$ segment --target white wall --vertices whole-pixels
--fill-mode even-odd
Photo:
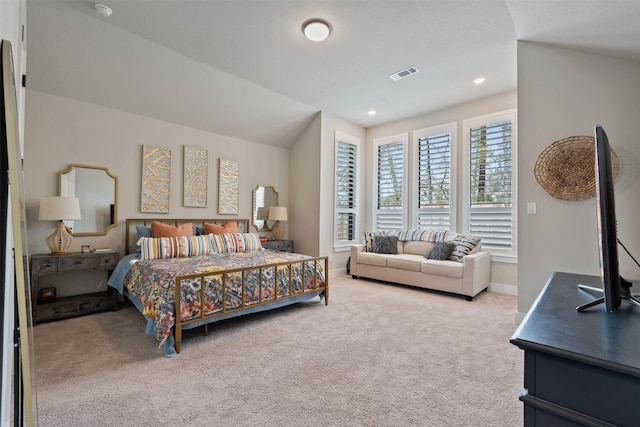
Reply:
[[[637,219],[640,208],[640,144],[638,123],[640,118],[640,63],[563,48],[522,41],[518,43],[519,203],[519,219],[518,312],[522,315],[528,311],[552,272],[557,271],[597,275],[599,269],[596,223],[595,198],[582,202],[561,201],[548,195],[535,180],[533,170],[535,162],[542,150],[555,141],[572,135],[593,135],[594,124],[601,124],[607,133],[611,144],[621,160],[621,170],[615,186],[619,237],[637,259],[640,255],[640,224]],[[640,270],[624,252],[620,250],[621,274],[627,279],[640,279]],[[528,215],[526,208],[528,202],[537,202],[537,215]]]
[[[478,101],[457,106],[368,129],[366,135],[366,145],[367,149],[364,164],[366,165],[365,180],[367,198],[366,202],[367,206],[373,206],[373,169],[374,153],[370,148],[374,139],[402,133],[408,133],[410,139],[414,130],[453,122],[457,122],[458,145],[457,150],[457,177],[458,183],[463,183],[463,158],[461,154],[463,150],[463,120],[469,118],[515,108],[517,101],[516,91],[482,99]],[[492,262],[490,280],[492,289],[508,293],[516,293],[517,279],[517,263],[506,263]],[[369,230],[373,227],[370,209],[367,213],[368,222],[365,226],[365,230]],[[457,205],[462,207],[462,191],[457,191]],[[462,228],[462,217],[457,215],[457,230]]]
[[[142,145],[146,144],[170,148],[172,152],[171,203],[169,218],[226,218],[217,213],[218,187],[218,162],[220,158],[240,161],[240,187],[239,214],[227,216],[231,218],[251,218],[251,191],[258,185],[273,185],[280,194],[280,204],[287,206],[289,199],[289,151],[284,149],[207,132],[53,95],[30,90],[27,94],[25,149],[24,165],[29,248],[30,253],[49,253],[44,240],[54,230],[55,224],[50,221],[37,221],[40,197],[56,195],[58,191],[58,172],[65,169],[72,163],[105,167],[118,178],[118,227],[110,230],[106,236],[75,236],[70,251],[80,251],[80,246],[109,247],[124,253],[124,219],[163,216],[159,214],[140,214],[141,167]],[[190,208],[182,206],[183,166],[183,145],[207,148],[209,152],[208,208]]]

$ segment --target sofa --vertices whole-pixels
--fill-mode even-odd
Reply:
[[[351,246],[350,273],[353,278],[366,278],[407,285],[465,296],[470,301],[478,294],[487,289],[490,277],[490,254],[482,250],[482,243],[480,239],[461,235],[456,233],[422,230],[411,230],[400,232],[365,233],[365,243]],[[378,240],[385,240],[386,248],[375,247]]]

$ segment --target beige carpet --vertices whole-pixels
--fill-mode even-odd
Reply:
[[[460,297],[342,276],[332,281],[329,306],[319,303],[294,306],[224,322],[210,328],[206,338],[201,329],[187,332],[181,353],[172,359],[164,358],[151,337],[144,334],[144,319],[133,307],[35,326],[35,366],[40,426],[459,426],[522,426],[522,405],[517,398],[523,382],[523,353],[508,341],[514,330],[515,296],[484,292],[471,303]]]

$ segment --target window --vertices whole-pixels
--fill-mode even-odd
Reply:
[[[374,222],[376,230],[402,230],[406,223],[406,198],[405,194],[406,182],[406,151],[408,136],[407,133],[374,140],[375,166],[374,177],[375,201]]]
[[[335,185],[335,246],[339,247],[343,246],[346,247],[357,243],[358,235],[358,223],[357,218],[359,178],[359,153],[360,139],[344,134],[340,132],[335,132],[335,150],[336,148],[335,163],[336,178]]]
[[[465,183],[464,228],[466,233],[483,238],[483,248],[495,254],[516,255],[516,215],[515,208],[517,204],[515,198],[516,182],[516,113],[514,109],[505,112],[464,120],[465,140]]]
[[[415,227],[422,229],[454,230],[455,226],[455,215],[456,185],[454,163],[454,159],[456,135],[456,122],[444,125],[423,129],[414,132],[414,139],[416,147],[416,176],[415,209],[416,214]]]

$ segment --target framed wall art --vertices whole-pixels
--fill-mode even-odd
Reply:
[[[141,212],[165,213],[169,213],[170,203],[171,156],[171,150],[164,148],[147,145],[143,145],[142,168],[141,203]]]
[[[188,207],[207,207],[208,175],[208,149],[189,146],[184,146],[184,155],[183,206]]]
[[[238,214],[239,210],[239,162],[233,160],[219,159],[219,186],[218,209],[218,214]]]

